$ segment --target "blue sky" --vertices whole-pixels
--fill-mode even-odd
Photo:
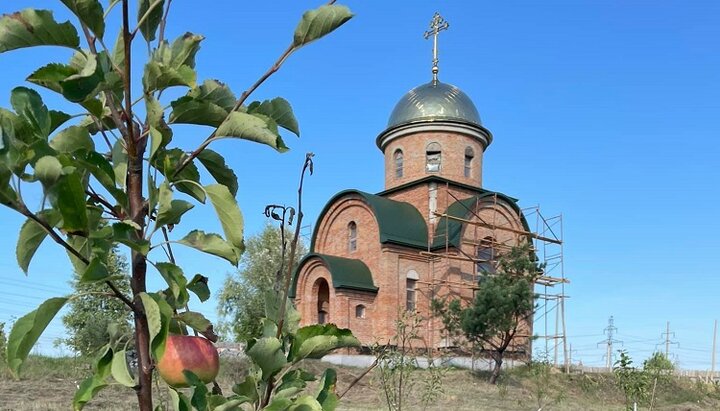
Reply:
[[[434,2],[426,1],[347,2],[357,16],[334,34],[294,54],[280,71],[256,92],[255,99],[283,96],[293,104],[303,137],[286,136],[291,152],[280,155],[265,147],[230,140],[215,143],[240,176],[239,202],[247,220],[247,233],[256,233],[265,222],[261,212],[267,203],[294,203],[298,173],[306,151],[315,152],[316,174],[307,180],[305,195],[306,222],[312,225],[326,200],[341,189],[354,188],[375,192],[383,190],[383,160],[373,140],[383,130],[394,104],[408,90],[430,79],[431,45],[421,37],[436,9],[451,24],[440,40],[440,80],[459,86],[473,99],[486,126],[496,138],[485,154],[484,187],[519,198],[522,207],[540,204],[546,215],[564,214],[566,276],[570,278],[566,311],[569,342],[573,344],[573,358],[589,365],[603,365],[603,329],[612,314],[625,348],[640,361],[653,351],[668,320],[677,343],[670,348],[683,368],[707,369],[710,365],[713,320],[720,316],[718,266],[715,257],[720,247],[718,236],[720,105],[720,3],[713,1],[610,1]],[[174,2],[167,36],[173,38],[189,30],[206,36],[198,58],[199,79],[216,78],[225,81],[239,95],[282,53],[302,12],[319,4],[311,1],[241,3],[229,0],[208,2]],[[0,240],[0,322],[24,314],[46,298],[69,291],[70,266],[62,252],[52,244],[43,245],[26,278],[15,264],[15,240],[22,218],[7,209],[0,209],[3,236]],[[9,106],[9,90],[50,59],[61,62],[69,59],[68,51],[47,48],[0,54],[0,106]],[[178,257],[188,276],[200,272],[210,277],[215,290],[232,267],[220,260],[183,250]],[[58,20],[71,18],[56,1],[19,0],[0,4],[0,14],[31,6],[55,9]],[[221,231],[210,207],[195,207],[183,231],[192,227]],[[177,129],[175,138],[185,149],[193,149],[208,131],[184,126]],[[60,326],[54,323],[41,341],[41,351],[51,350],[52,339],[63,334]],[[42,92],[51,108],[73,111],[49,92]],[[215,319],[214,303],[193,306]]]

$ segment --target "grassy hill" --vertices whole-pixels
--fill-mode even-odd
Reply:
[[[444,373],[438,399],[424,409],[435,410],[539,410],[617,410],[624,410],[624,397],[610,374],[538,374],[527,368],[519,368],[507,372],[498,386],[486,384],[487,375],[452,369]],[[13,381],[6,370],[0,370],[0,410],[56,410],[69,409],[76,386],[89,373],[90,364],[82,359],[31,357],[27,364],[21,381]],[[683,379],[671,378],[657,384],[654,410],[720,410],[720,386]],[[387,409],[377,372],[371,372],[354,387],[341,401],[338,410],[378,410]],[[88,405],[86,410],[136,410],[134,393],[130,390],[114,385],[101,392],[99,398]],[[417,370],[412,373],[408,402],[403,408],[409,410],[423,409],[422,398],[428,389],[426,384],[432,379],[427,371]],[[224,361],[219,381],[225,391],[244,376],[244,367],[242,363]],[[336,367],[339,375],[338,392],[342,392],[364,369]],[[159,383],[155,397],[157,401],[167,400],[167,395]],[[306,368],[320,370],[327,366],[319,362],[310,362]],[[649,404],[641,404],[640,410],[649,410]]]

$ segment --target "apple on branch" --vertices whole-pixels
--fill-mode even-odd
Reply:
[[[173,387],[185,387],[189,385],[182,370],[188,370],[194,373],[203,383],[210,383],[215,379],[219,371],[219,356],[217,350],[211,341],[203,337],[179,335],[168,335],[165,351],[157,366],[160,375],[166,383]]]

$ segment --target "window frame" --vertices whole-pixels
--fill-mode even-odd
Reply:
[[[466,147],[464,157],[464,175],[467,179],[468,178],[472,177],[472,173],[474,154],[474,150],[470,147]]]
[[[395,178],[402,178],[404,175],[404,154],[402,150],[398,148],[395,151],[393,155],[394,172]]]
[[[425,169],[427,173],[437,173],[441,172],[442,168],[442,148],[440,144],[436,142],[430,142],[426,147],[426,160]]]
[[[348,248],[348,252],[352,253],[353,252],[357,251],[357,223],[354,221],[350,221],[348,224],[348,242],[347,244]]]

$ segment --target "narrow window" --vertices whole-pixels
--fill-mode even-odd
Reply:
[[[408,270],[406,277],[406,310],[410,312],[415,311],[416,307],[416,285],[419,278],[418,273],[414,270]]]
[[[410,279],[406,279],[406,310],[410,312],[415,311],[416,305],[416,280]]]
[[[364,319],[365,317],[365,315],[366,309],[364,305],[357,305],[355,309],[355,314],[356,318]]]
[[[426,172],[439,172],[441,168],[441,148],[439,144],[435,142],[428,144],[426,151]]]
[[[468,178],[472,176],[472,161],[474,157],[474,152],[472,148],[468,146],[465,150],[464,161],[464,176]]]
[[[348,250],[349,252],[353,252],[357,250],[357,226],[355,222],[350,222],[348,225]]]
[[[476,270],[478,275],[494,274],[496,270],[495,265],[496,256],[495,251],[495,242],[494,238],[488,236],[483,239],[477,249],[477,257]]]
[[[404,159],[403,152],[399,149],[395,151],[394,155],[395,177],[399,178],[403,177],[403,161]]]

